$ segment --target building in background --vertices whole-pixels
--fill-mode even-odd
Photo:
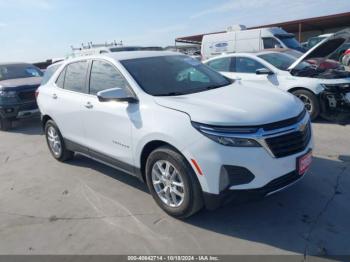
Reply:
[[[342,13],[325,16],[317,17],[277,23],[250,27],[246,29],[254,29],[268,27],[280,27],[286,31],[295,34],[297,39],[301,42],[307,41],[310,37],[317,36],[323,34],[336,32],[350,26],[350,12],[345,12],[347,13]],[[219,32],[215,32],[182,37],[175,38],[175,43],[201,44],[203,36],[208,34],[222,33],[226,31]]]

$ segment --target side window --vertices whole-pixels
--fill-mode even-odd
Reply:
[[[250,58],[242,57],[236,57],[236,65],[235,72],[242,73],[253,73],[255,74],[257,69],[266,68],[265,66],[264,66],[260,63]]]
[[[231,70],[231,58],[220,58],[208,62],[207,65],[213,69],[220,72],[230,72]]]
[[[263,41],[264,49],[275,48],[277,46],[281,46],[279,42],[276,39],[272,38],[263,38]]]
[[[112,65],[106,62],[95,60],[97,61],[93,61],[91,72],[90,81],[90,94],[96,95],[99,91],[103,91],[104,90],[118,87],[119,88],[127,88],[127,84],[128,85],[126,81],[120,72]]]
[[[41,85],[45,85],[50,79],[52,76],[57,70],[59,68],[60,64],[54,64],[47,68],[47,70],[45,72],[41,82]]]
[[[63,89],[64,87],[64,83],[66,68],[64,68],[60,74],[56,81],[56,85],[61,88]]]
[[[79,61],[81,62],[77,62],[69,64],[66,68],[65,78],[64,85],[64,89],[77,92],[84,93],[86,92],[85,87],[87,68],[88,70],[88,62],[86,61]]]

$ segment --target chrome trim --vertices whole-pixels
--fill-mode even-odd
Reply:
[[[285,186],[270,192],[265,195],[265,197],[269,196],[284,190],[292,186],[297,183],[301,180],[303,179],[306,174],[305,172],[301,177],[296,180]]]
[[[247,130],[251,130],[254,128],[242,128],[243,132],[225,132],[217,131],[217,129],[199,125],[198,123],[197,129],[204,134],[214,136],[219,136],[231,138],[237,138],[250,139],[254,140],[260,144],[273,158],[276,158],[270,149],[266,142],[266,138],[271,138],[287,134],[299,131],[301,131],[306,128],[309,123],[310,125],[310,119],[309,114],[305,114],[304,118],[298,122],[292,125],[285,127],[277,129],[266,131],[262,128],[258,128],[256,132],[252,133],[248,133]],[[234,130],[234,128],[230,128],[226,130]],[[219,130],[224,130],[224,128],[220,128]],[[240,130],[238,127],[236,131]]]

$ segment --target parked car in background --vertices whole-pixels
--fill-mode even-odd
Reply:
[[[345,43],[338,48],[333,53],[328,56],[329,59],[334,59],[332,60],[339,61],[341,64],[344,55],[346,51],[350,49],[350,43],[347,42]]]
[[[317,118],[320,114],[327,118],[338,118],[341,114],[345,117],[350,116],[350,73],[343,70],[333,69],[321,69],[304,61],[326,57],[330,54],[350,38],[350,30],[344,30],[329,37],[326,41],[322,41],[307,52],[298,58],[292,55],[281,52],[273,51],[264,51],[253,53],[239,53],[221,56],[203,62],[228,77],[234,79],[238,79],[245,84],[254,84],[272,88],[277,87],[281,89],[292,93],[302,100],[310,114],[312,119]]]
[[[280,28],[275,27],[271,28],[252,29],[246,31],[243,27],[241,31],[240,28],[223,33],[204,35],[202,41],[201,52],[203,60],[204,60],[223,54],[227,54],[241,52],[254,52],[272,48],[288,48],[300,51],[305,51],[300,44],[295,38],[293,34],[288,33]]]
[[[19,119],[31,117],[39,115],[39,111],[36,103],[35,92],[40,84],[43,74],[40,69],[30,64],[22,63],[8,63],[4,64],[0,64],[0,130],[6,131],[12,127],[12,122]]]
[[[336,61],[331,59],[315,57],[316,58],[309,59],[305,62],[307,62],[312,65],[319,69],[323,70],[324,69],[337,69],[344,70],[344,66],[340,63]],[[296,50],[283,48],[279,48],[275,49],[266,49],[266,51],[277,51],[285,54],[290,55],[296,58],[300,58],[303,54],[302,52]]]
[[[350,49],[348,49],[345,53],[342,59],[342,64],[345,66],[349,67],[350,65]]]
[[[308,50],[315,46],[320,42],[325,39],[333,35],[333,33],[327,33],[329,34],[324,34],[317,36],[312,37],[307,40],[307,42],[305,42],[304,47]]]
[[[68,160],[74,156],[74,152],[78,152],[138,177],[147,183],[150,192],[159,206],[169,214],[176,217],[188,217],[201,209],[204,205],[212,210],[234,195],[251,192],[261,196],[269,195],[283,189],[301,179],[307,171],[312,159],[311,151],[313,146],[310,119],[302,103],[296,97],[276,89],[265,90],[233,82],[200,62],[185,55],[173,52],[139,51],[112,53],[101,56],[82,57],[65,61],[45,84],[39,88],[37,100],[42,114],[42,120],[48,146],[54,158],[60,161]]]

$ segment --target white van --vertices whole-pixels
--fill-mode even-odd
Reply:
[[[289,48],[304,52],[299,42],[295,39],[294,34],[288,33],[282,29],[277,27],[246,30],[244,26],[239,26],[237,27],[232,27],[228,28],[227,32],[223,33],[204,35],[201,48],[202,58],[204,60],[223,54],[226,54],[240,52],[254,52],[270,48]]]

